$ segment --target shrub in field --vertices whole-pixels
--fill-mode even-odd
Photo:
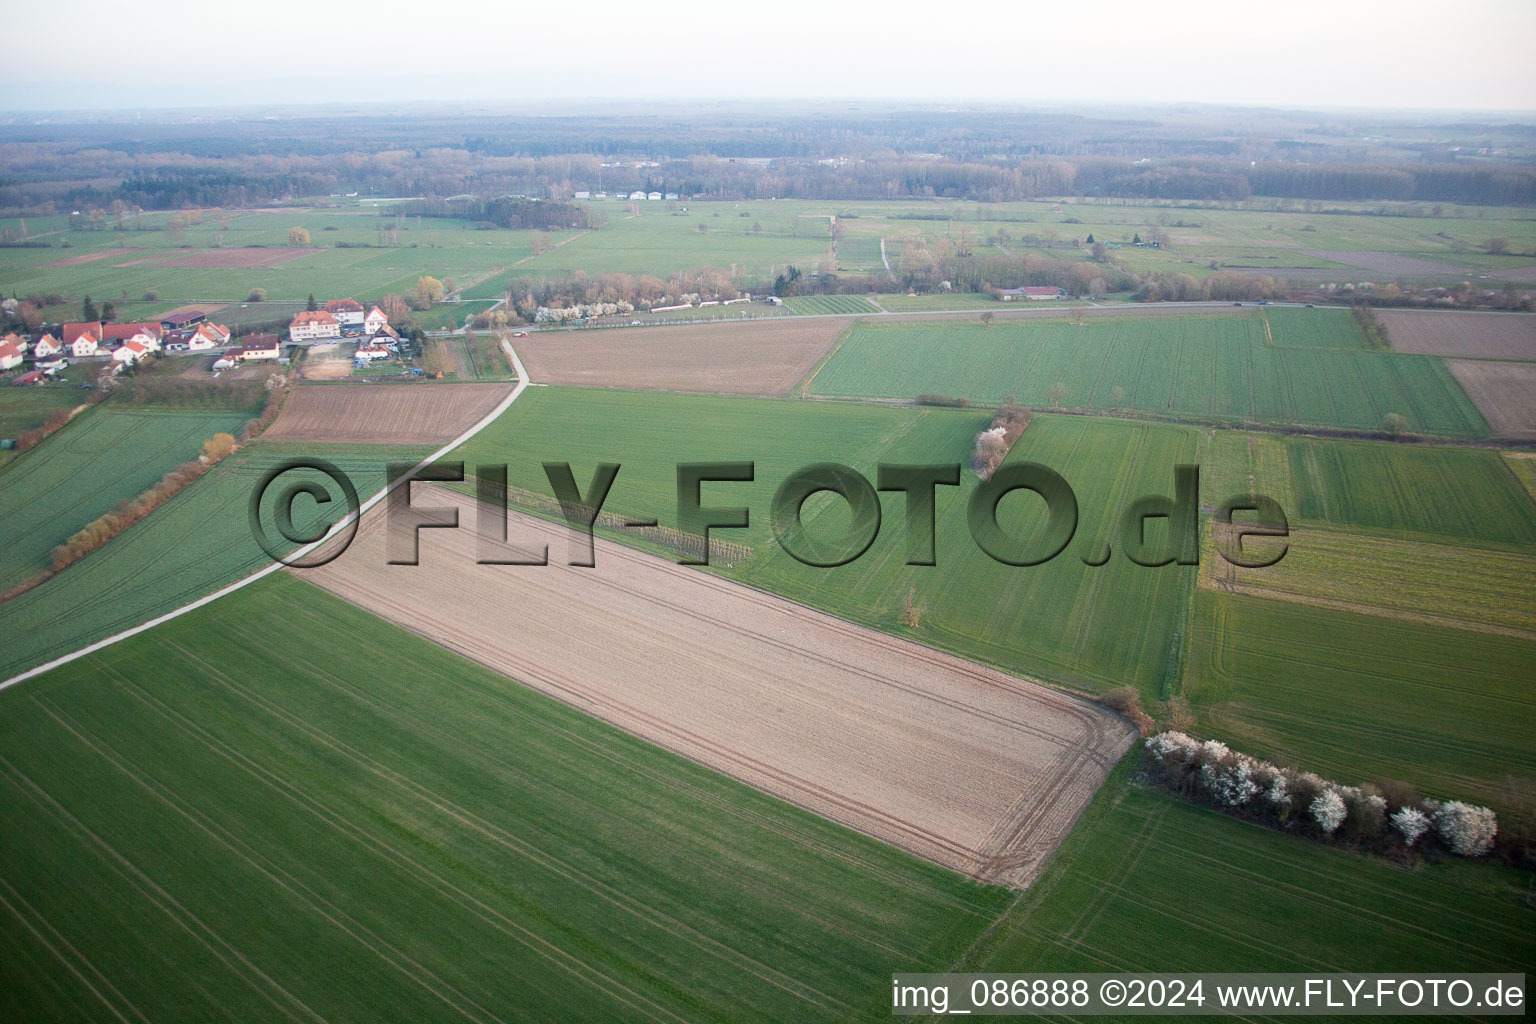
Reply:
[[[920,405],[943,407],[965,408],[969,406],[969,400],[948,395],[929,393],[917,395],[915,402]]]
[[[1327,835],[1332,835],[1344,821],[1347,814],[1345,802],[1336,789],[1328,789],[1315,798],[1309,805],[1309,810],[1315,823]]]
[[[1201,773],[1205,789],[1216,802],[1227,807],[1243,806],[1259,794],[1260,788],[1253,776],[1252,763],[1245,758],[1236,757],[1228,759],[1225,763],[1209,762],[1202,766]]]
[[[1429,830],[1431,824],[1427,815],[1416,807],[1404,806],[1391,816],[1392,827],[1399,833],[1405,846],[1410,847]]]
[[[1489,808],[1472,805],[1459,801],[1452,801],[1439,807],[1434,814],[1433,821],[1437,833],[1452,851],[1462,856],[1475,857],[1484,855],[1492,848],[1497,832],[1497,825],[1494,813]]]
[[[1169,730],[1147,737],[1144,746],[1150,773],[1171,790],[1251,819],[1395,856],[1404,856],[1427,835],[1437,838],[1440,848],[1461,856],[1480,857],[1491,851],[1499,831],[1493,810],[1456,801],[1445,803],[1419,797],[1412,787],[1389,780],[1360,786],[1342,785],[1312,773],[1286,768],[1234,751],[1216,739],[1201,741],[1181,731]]]
[[[1011,403],[1005,403],[999,409],[988,428],[977,435],[972,464],[975,472],[984,480],[989,480],[1003,462],[1030,422],[1029,410]]]
[[[1100,702],[1130,719],[1135,723],[1143,736],[1150,734],[1154,725],[1154,719],[1142,708],[1140,692],[1134,687],[1128,685],[1110,691],[1099,698]]]

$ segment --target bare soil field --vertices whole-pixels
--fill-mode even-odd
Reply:
[[[91,262],[141,251],[139,247],[125,247],[123,248],[113,248],[66,258],[43,264],[44,268],[68,268]]]
[[[512,387],[509,383],[463,384],[409,383],[370,385],[369,384],[298,385],[288,397],[278,418],[262,436],[270,440],[364,443],[438,443],[451,440],[491,411]]]
[[[309,348],[300,367],[301,376],[307,380],[333,381],[351,376],[353,365],[352,353],[356,345],[343,346],[339,344],[316,344]]]
[[[1478,359],[1516,360],[1536,360],[1536,315],[1512,313],[1448,312],[1416,310],[1379,310],[1376,315],[1387,333],[1393,349],[1400,352]]]
[[[272,267],[314,253],[317,249],[309,247],[244,247],[211,249],[192,253],[162,262],[158,266],[168,268],[214,269],[242,269]]]
[[[784,395],[812,369],[850,325],[845,317],[783,321],[768,320],[728,323],[560,332],[535,332],[515,343],[532,379],[545,383],[730,394]]]
[[[226,308],[230,304],[224,303],[189,303],[160,314],[160,320],[176,314],[194,312],[209,315],[216,313]]]
[[[432,485],[415,485],[412,502],[419,507],[456,507],[463,529],[420,531],[420,566],[386,565],[382,515],[369,514],[348,552],[324,568],[302,571],[303,578],[434,641],[608,722],[823,816],[975,877],[1017,886],[1027,884],[1135,737],[1131,725],[1097,705],[611,542],[596,540],[595,568],[568,567],[565,529],[512,512],[507,535],[524,552],[549,546],[549,566],[476,565],[475,500]]]
[[[1370,251],[1301,250],[1308,256],[1333,262],[1392,277],[1465,278],[1468,273],[1467,269],[1433,261],[1393,253]]]
[[[1488,423],[1493,436],[1520,439],[1536,439],[1536,362],[1507,362],[1449,359],[1446,364]]]

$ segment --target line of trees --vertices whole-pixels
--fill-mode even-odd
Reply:
[[[129,527],[160,507],[236,449],[238,444],[232,435],[220,432],[205,441],[199,458],[187,462],[165,474],[161,480],[135,497],[119,503],[117,507],[94,520],[52,551],[51,571],[57,573],[103,546]]]
[[[1147,773],[1178,794],[1269,826],[1326,841],[1341,842],[1366,850],[1406,858],[1415,851],[1440,850],[1468,858],[1489,855],[1498,839],[1498,820],[1492,809],[1459,801],[1444,801],[1420,796],[1412,787],[1393,780],[1353,787],[1245,755],[1216,740],[1200,741],[1178,730],[1155,734],[1145,741]]]
[[[1312,163],[1290,159],[1259,162],[1222,156],[1176,155],[1153,160],[1078,154],[962,158],[884,152],[850,160],[781,155],[770,161],[740,161],[707,154],[616,163],[589,151],[549,156],[497,156],[457,146],[407,152],[336,149],[322,154],[294,153],[286,156],[165,152],[145,154],[90,147],[90,176],[80,176],[80,144],[33,144],[25,161],[10,160],[0,184],[0,212],[25,215],[82,210],[94,227],[127,226],[124,217],[106,217],[107,209],[246,208],[301,198],[346,193],[427,197],[395,208],[409,216],[460,217],[505,227],[583,228],[589,211],[568,202],[577,190],[676,192],[688,197],[738,200],[784,198],[842,201],[931,198],[1001,202],[1057,196],[1237,203],[1261,196],[1312,201],[1405,201],[1500,205],[1536,204],[1536,169],[1524,164],[1454,161],[1431,163]]]

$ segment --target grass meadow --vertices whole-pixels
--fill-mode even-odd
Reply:
[[[387,460],[418,458],[432,449],[257,442],[226,459],[153,513],[128,528],[109,543],[32,590],[0,606],[0,679],[10,676],[162,614],[262,568],[272,561],[253,536],[248,516],[250,498],[263,473],[289,458],[307,455],[327,459],[349,476],[362,499],[383,486]],[[305,498],[294,503],[295,529],[306,533],[320,520],[335,521],[338,502],[322,510]],[[282,484],[311,480],[325,485],[325,478],[300,469],[282,477]],[[263,508],[263,523],[272,528],[271,508],[279,488],[273,487]]]
[[[217,432],[236,433],[249,417],[236,413],[151,412],[98,407],[87,412],[0,471],[0,533],[6,540],[0,551],[0,593],[46,568],[53,548],[123,500],[135,497],[181,463],[197,458],[203,443]]]
[[[1025,405],[1212,421],[1380,430],[1388,412],[1401,413],[1413,431],[1455,437],[1485,437],[1487,425],[1441,361],[1436,358],[1364,351],[1361,343],[1350,344],[1348,314],[1337,310],[1303,310],[1271,327],[1264,317],[1096,318],[1079,323],[1060,319],[1015,321],[859,324],[811,384],[815,394],[908,399],[923,393],[942,393],[993,404],[1011,398]]]
[[[1249,825],[1135,786],[1129,762],[1114,773],[1040,880],[1024,894],[976,884],[649,745],[281,573],[185,617],[0,695],[0,806],[10,839],[0,849],[0,1012],[6,1019],[175,1018],[206,1020],[300,1019],[887,1020],[892,971],[1187,970],[1520,970],[1536,952],[1523,874],[1443,861],[1410,871]]]

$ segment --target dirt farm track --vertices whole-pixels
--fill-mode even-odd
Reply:
[[[381,515],[369,514],[348,552],[324,568],[299,571],[300,577],[443,645],[619,727],[805,808],[978,878],[1011,885],[1026,885],[1134,738],[1131,725],[1101,708],[1058,692],[674,563],[598,539],[595,568],[570,568],[564,528],[512,512],[508,535],[521,550],[549,549],[550,565],[477,565],[474,499],[435,486],[416,484],[412,502],[419,507],[457,506],[462,529],[421,530],[419,566],[387,565]]]
[[[277,419],[262,436],[268,440],[365,443],[441,443],[452,439],[490,412],[511,388],[511,384],[410,383],[372,384],[298,385],[287,398]]]

